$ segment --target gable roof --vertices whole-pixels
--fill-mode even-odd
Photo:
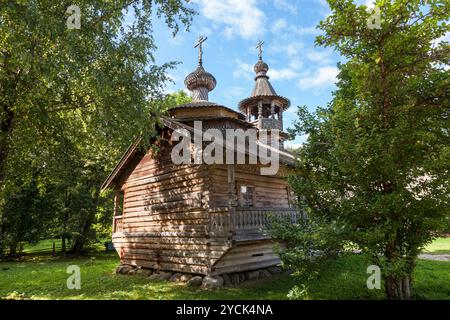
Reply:
[[[142,141],[142,137],[138,137],[128,148],[125,152],[116,166],[109,175],[101,187],[102,191],[112,186],[114,181],[121,175],[134,156],[137,152],[138,148]],[[258,147],[278,153],[280,162],[286,165],[291,166],[295,165],[295,157],[289,152],[273,148],[270,146],[257,141]],[[173,130],[182,129],[186,130],[191,133],[195,132],[194,128],[183,123],[170,118],[163,115],[162,120],[164,127],[167,127]],[[227,142],[220,139],[217,143],[221,146],[227,146]],[[246,154],[250,154],[250,152],[246,147],[244,151]]]

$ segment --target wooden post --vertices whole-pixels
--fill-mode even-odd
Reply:
[[[116,225],[116,219],[118,208],[119,202],[120,190],[116,190],[114,198],[113,218],[112,227],[113,233],[115,233]]]
[[[263,115],[263,108],[262,101],[259,101],[258,104],[258,119],[261,119]]]
[[[278,119],[282,125],[283,119],[283,112],[281,106],[280,109],[278,113]],[[283,129],[281,125],[280,130],[281,130]]]
[[[231,241],[235,231],[235,208],[237,205],[236,187],[235,174],[235,169],[234,165],[227,165],[227,177],[228,185],[229,218],[229,234],[231,238]]]

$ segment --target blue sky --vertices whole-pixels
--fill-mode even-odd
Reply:
[[[196,68],[198,53],[193,47],[199,35],[207,36],[208,40],[204,44],[203,62],[205,69],[217,78],[217,86],[210,94],[211,101],[236,109],[239,101],[249,96],[254,84],[253,65],[257,62],[258,56],[255,46],[259,39],[265,41],[263,58],[269,65],[270,69],[268,73],[271,82],[277,93],[291,100],[291,108],[284,113],[284,127],[289,127],[295,119],[295,113],[297,105],[306,105],[313,109],[318,106],[324,106],[330,101],[337,72],[336,63],[342,59],[333,50],[314,46],[314,41],[319,31],[314,27],[331,12],[325,0],[211,0],[193,0],[190,4],[199,14],[195,17],[190,32],[181,31],[174,39],[163,21],[155,21],[154,26],[154,35],[158,49],[155,55],[158,63],[170,61],[179,61],[177,68],[169,72],[174,82],[166,87],[168,92],[184,89],[184,77]],[[298,146],[305,138],[299,137],[287,145]]]

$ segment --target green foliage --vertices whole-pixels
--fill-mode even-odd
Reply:
[[[163,102],[167,107],[168,109],[175,106],[188,103],[192,101],[192,99],[185,91],[181,90],[180,90],[166,96]]]
[[[324,223],[324,221],[310,217],[310,218],[302,220],[295,224],[286,219],[272,219],[270,225],[267,230],[267,233],[276,239],[283,240],[287,247],[286,249],[277,248],[277,252],[280,256],[284,268],[297,271],[301,274],[316,278],[319,274],[321,269],[331,260],[335,259],[344,246],[342,239],[342,229],[335,223]]]
[[[152,22],[154,17],[161,17],[175,34],[183,24],[188,29],[194,12],[182,0],[168,1],[77,1],[81,11],[81,29],[70,29],[66,27],[68,3],[44,0],[40,1],[8,1],[0,6],[0,244],[4,247],[17,242],[34,240],[38,237],[60,237],[70,242],[71,249],[79,252],[95,238],[107,235],[111,219],[112,202],[108,194],[99,194],[100,186],[125,149],[136,136],[152,136],[160,117],[167,109],[169,104],[163,90],[168,78],[167,71],[176,65],[175,61],[156,66],[153,53],[156,48],[152,35]],[[43,199],[36,197],[34,205],[26,196],[35,197],[38,193],[50,204],[45,206],[47,217],[39,219]],[[17,190],[22,197],[15,204],[13,190]],[[40,182],[34,190],[29,189],[33,179]],[[185,98],[181,93],[172,100]]]
[[[6,186],[3,200],[3,213],[4,217],[2,225],[2,235],[0,245],[0,255],[3,253],[10,255],[14,255],[21,252],[24,243],[36,243],[46,230],[45,223],[50,220],[52,210],[54,210],[55,206],[50,195],[54,191],[43,186],[43,181],[39,181],[39,178],[32,177],[27,181],[22,181],[21,183],[9,184]]]
[[[409,286],[417,255],[445,226],[450,208],[450,190],[449,171],[450,155],[448,78],[449,48],[446,42],[437,43],[436,39],[445,35],[450,29],[446,22],[450,16],[449,5],[444,1],[377,1],[382,16],[381,29],[369,29],[366,24],[369,14],[364,6],[358,6],[347,0],[330,0],[332,14],[318,25],[325,35],[317,37],[317,44],[333,47],[347,58],[347,62],[339,66],[340,72],[333,100],[327,108],[319,108],[315,114],[310,114],[306,108],[299,108],[297,120],[291,134],[309,134],[308,142],[298,152],[300,161],[296,173],[289,178],[290,184],[314,215],[325,221],[334,221],[344,229],[345,239],[371,255],[374,263],[382,268],[389,298],[406,298],[410,297]]]

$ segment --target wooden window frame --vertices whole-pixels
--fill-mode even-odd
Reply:
[[[124,200],[125,190],[122,189],[117,191],[116,192],[114,200],[114,215],[115,217],[124,215],[123,214],[124,208]]]
[[[256,189],[254,185],[243,183],[239,183],[238,186],[238,192],[239,206],[241,207],[252,208],[256,207]],[[252,192],[250,193],[247,191],[244,193],[248,196],[244,199],[244,196],[242,192],[242,187],[244,187],[252,189]],[[249,200],[248,195],[249,194],[251,194],[251,200]],[[248,204],[251,203],[251,205]]]

